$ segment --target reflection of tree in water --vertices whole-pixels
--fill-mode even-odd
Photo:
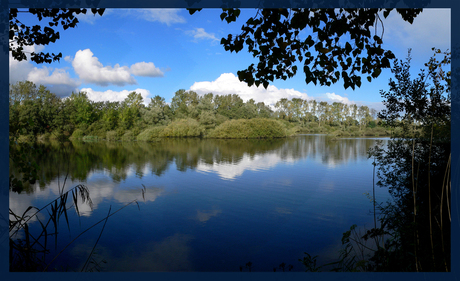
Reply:
[[[369,139],[345,139],[333,140],[326,136],[311,136],[307,135],[284,139],[257,140],[253,139],[200,139],[196,138],[174,139],[163,139],[155,143],[137,142],[72,142],[62,143],[54,142],[33,144],[39,149],[31,150],[30,158],[35,160],[40,168],[39,185],[42,189],[58,176],[65,176],[68,171],[69,180],[76,181],[85,181],[89,173],[104,170],[108,172],[113,180],[118,182],[126,179],[131,168],[135,173],[137,177],[142,178],[147,170],[160,177],[165,172],[171,163],[175,162],[177,170],[184,171],[197,168],[200,163],[211,165],[216,164],[227,164],[238,165],[242,160],[244,156],[253,160],[255,156],[275,155],[282,160],[296,161],[307,157],[320,160],[324,164],[332,164],[344,163],[366,157],[368,149],[374,145],[375,140]],[[18,169],[11,164],[10,173],[19,174]],[[23,146],[14,145],[9,149],[27,149]],[[26,191],[32,192],[31,186],[26,187]]]

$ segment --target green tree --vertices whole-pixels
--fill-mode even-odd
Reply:
[[[383,24],[379,13],[383,13],[383,17],[387,17],[393,10],[384,8],[364,9],[314,9],[294,8],[292,9],[258,9],[255,17],[250,17],[241,28],[241,33],[236,35],[230,34],[226,38],[222,38],[221,43],[226,51],[239,52],[246,46],[248,50],[254,57],[259,59],[259,63],[250,65],[244,70],[238,72],[239,80],[246,82],[249,86],[262,84],[265,88],[276,79],[281,79],[285,80],[294,76],[297,72],[296,62],[303,63],[303,71],[305,75],[305,82],[328,86],[342,79],[345,87],[354,89],[361,86],[361,75],[365,75],[368,81],[379,76],[382,69],[390,67],[390,60],[396,58],[392,52],[383,48],[383,25],[380,32],[372,32]],[[423,9],[395,9],[404,21],[411,23]],[[223,9],[220,18],[228,23],[236,21],[240,14],[240,9]],[[300,32],[308,28],[312,33],[305,38],[299,37]],[[201,9],[189,9],[190,15]]]
[[[102,116],[101,118],[104,123],[104,127],[106,131],[116,130],[115,129],[118,125],[119,118],[119,114],[120,102],[114,102],[106,101],[105,103],[104,101],[104,106]]]
[[[379,266],[378,270],[395,271],[399,270],[424,271],[450,271],[450,229],[451,225],[449,203],[451,190],[450,185],[450,162],[451,156],[450,123],[451,117],[450,72],[442,68],[450,67],[450,52],[443,52],[435,49],[435,54],[414,80],[410,74],[410,51],[405,62],[396,60],[392,69],[395,79],[390,79],[388,91],[380,91],[386,108],[377,115],[392,127],[403,126],[404,130],[412,129],[403,122],[398,122],[398,119],[421,125],[423,131],[422,135],[412,134],[392,139],[384,151],[375,150],[378,180],[378,185],[388,187],[392,195],[394,203],[385,208],[381,221],[387,231],[393,235],[392,247],[383,249],[373,257]],[[440,53],[443,57],[439,62],[436,58]],[[389,256],[393,257],[392,261],[385,258]]]
[[[216,95],[214,99],[216,106],[216,111],[217,113],[230,119],[237,119],[238,117],[238,113],[239,109],[243,106],[244,102],[243,101],[238,95],[234,94],[230,95]]]
[[[80,92],[76,93],[72,93],[69,98],[69,102],[68,106],[71,112],[70,119],[72,123],[76,126],[88,126],[92,124],[95,120],[95,115],[93,103],[88,97],[85,92]]]
[[[135,92],[131,92],[120,105],[119,120],[119,124],[123,129],[127,130],[131,129],[134,125],[139,119],[141,115],[141,108],[143,108],[143,98],[141,94]]]
[[[271,118],[273,114],[273,110],[263,102],[259,102],[256,104],[257,108],[257,113],[259,118]]]
[[[181,90],[176,91],[171,103],[171,109],[174,114],[174,119],[180,119],[189,117],[196,118],[198,115],[198,111],[196,107],[199,102],[199,98],[197,93],[193,91],[186,91],[183,89],[179,89]]]

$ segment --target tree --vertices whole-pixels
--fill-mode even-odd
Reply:
[[[140,112],[143,107],[143,98],[141,94],[136,92],[132,92],[128,94],[128,95],[122,103],[121,102],[119,117],[119,123],[124,129],[128,129],[132,128],[135,123],[140,117]]]
[[[385,8],[373,9],[306,9],[295,8],[291,9],[258,9],[256,16],[248,19],[241,29],[241,33],[237,35],[230,34],[220,40],[226,51],[239,52],[246,46],[251,54],[260,61],[257,65],[251,64],[244,70],[238,71],[239,80],[246,82],[249,86],[262,84],[265,88],[276,79],[281,79],[285,80],[294,76],[297,72],[296,62],[304,63],[303,70],[305,74],[305,82],[328,86],[342,78],[345,88],[350,87],[354,89],[361,86],[361,75],[365,75],[369,82],[380,75],[382,69],[390,67],[390,60],[395,58],[394,54],[389,50],[382,49],[383,39],[383,22],[381,18],[381,13],[385,19],[394,10]],[[396,9],[404,21],[411,23],[423,9]],[[223,10],[220,16],[221,20],[225,20],[229,23],[236,21],[240,14],[240,10],[236,8]],[[306,38],[300,38],[299,33],[306,28],[310,28],[312,33]],[[372,34],[371,30],[376,30],[381,25],[381,33]],[[199,9],[189,9],[191,15]],[[339,44],[344,40],[348,41],[344,44]]]
[[[67,106],[73,110],[70,116],[71,122],[76,126],[82,125],[87,126],[91,125],[95,120],[95,115],[93,109],[93,103],[87,96],[86,92],[81,92],[77,93],[72,93],[69,99],[70,104]]]
[[[385,249],[386,253],[374,257],[383,265],[387,264],[384,257],[390,255],[397,258],[397,268],[415,271],[450,271],[450,229],[451,225],[449,203],[451,190],[450,181],[451,146],[450,133],[451,108],[450,83],[450,72],[442,69],[450,64],[450,53],[434,49],[435,54],[413,80],[410,75],[410,51],[405,62],[396,60],[392,69],[395,79],[390,79],[388,91],[380,91],[386,108],[377,115],[389,125],[395,127],[402,126],[407,134],[393,138],[384,149],[376,149],[372,152],[376,159],[377,175],[379,179],[377,185],[388,187],[394,199],[392,204],[384,209],[384,214],[381,223],[396,238],[391,248]],[[416,134],[406,126],[407,123],[416,124],[421,127],[422,134]],[[439,54],[444,55],[440,62],[434,57]],[[391,267],[384,270],[393,271]],[[401,120],[408,122],[397,122]]]
[[[389,91],[380,91],[382,97],[386,108],[379,113],[378,117],[388,123],[389,125],[396,126],[399,120],[407,120],[411,123],[423,124],[426,129],[432,124],[450,124],[450,93],[451,73],[442,69],[444,65],[450,65],[451,61],[451,54],[447,51],[443,53],[440,50],[432,48],[435,53],[426,65],[429,74],[425,74],[426,70],[422,69],[417,78],[412,80],[410,76],[410,71],[411,51],[409,50],[406,62],[395,60],[395,65],[392,71],[395,75],[396,80],[390,79],[389,85],[390,87]],[[443,60],[439,61],[435,58],[436,54],[444,54]],[[428,79],[432,81],[433,86],[428,83]]]
[[[9,49],[12,53],[13,58],[18,61],[27,60],[26,52],[24,50],[24,46],[41,45],[47,45],[56,42],[60,37],[60,33],[52,29],[62,25],[63,30],[76,27],[79,22],[75,14],[87,14],[87,9],[61,9],[55,8],[51,9],[35,8],[31,8],[27,10],[20,10],[12,7],[9,11]],[[33,52],[30,56],[30,60],[36,63],[50,63],[54,61],[59,61],[62,57],[62,53],[52,54],[42,52],[38,53]],[[35,15],[39,21],[49,18],[48,26],[44,26],[42,31],[42,26],[38,25],[28,26],[20,21],[17,16],[21,13],[29,13]],[[98,9],[94,8],[90,10],[94,14],[102,15],[105,9]]]

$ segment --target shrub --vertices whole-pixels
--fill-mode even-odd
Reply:
[[[75,129],[70,138],[73,139],[82,139],[84,135],[84,134],[83,130],[79,129]]]
[[[88,142],[98,141],[99,140],[98,136],[84,136],[83,139],[83,141]]]
[[[357,126],[350,126],[349,128],[348,126],[348,131],[353,132],[358,132],[359,131],[359,127]]]
[[[115,141],[119,139],[116,131],[108,131],[106,134],[106,140],[109,141]]]
[[[106,136],[106,130],[103,122],[99,120],[91,124],[87,129],[85,134],[87,135],[98,136],[99,139],[104,139]]]
[[[50,139],[50,133],[46,132],[48,133],[45,133],[41,135],[37,136],[37,140],[40,141],[46,141]]]
[[[50,135],[49,139],[51,140],[55,140],[62,141],[68,138],[63,134],[65,133],[59,129],[57,129],[53,131]]]
[[[165,128],[164,128],[163,132],[163,136],[166,137],[193,137],[202,136],[204,132],[204,127],[199,124],[196,120],[189,118],[185,119],[182,119],[174,121]]]
[[[165,126],[156,126],[154,127],[150,127],[141,132],[137,137],[137,140],[140,141],[154,141],[158,138],[163,136],[163,131],[165,128]]]
[[[29,142],[33,142],[35,141],[35,137],[32,135],[21,135],[17,138],[17,142],[20,143]]]
[[[227,121],[217,127],[209,133],[208,137],[213,138],[269,138],[286,137],[286,129],[283,123],[282,123],[277,120],[262,118],[255,118],[247,120],[245,119],[231,120]]]
[[[132,132],[128,130],[128,132],[127,130],[123,136],[122,136],[121,140],[124,141],[134,141],[135,139],[133,132]]]

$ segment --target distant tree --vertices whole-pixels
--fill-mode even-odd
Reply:
[[[273,114],[273,110],[263,102],[259,102],[255,105],[257,106],[257,111],[258,117],[263,118],[271,118]]]
[[[132,128],[135,123],[140,117],[140,112],[143,107],[143,98],[141,94],[135,92],[131,92],[120,105],[119,124],[126,130]]]
[[[198,115],[198,110],[196,107],[199,102],[199,97],[197,93],[193,91],[186,91],[183,89],[179,89],[181,90],[176,91],[171,103],[171,109],[174,114],[174,118],[178,119],[190,117],[196,118]]]
[[[95,115],[93,109],[93,103],[87,96],[86,92],[80,92],[76,93],[72,93],[69,99],[70,104],[67,106],[71,109],[70,111],[72,112],[70,116],[71,122],[76,126],[82,125],[87,126],[91,125],[95,119]]]

